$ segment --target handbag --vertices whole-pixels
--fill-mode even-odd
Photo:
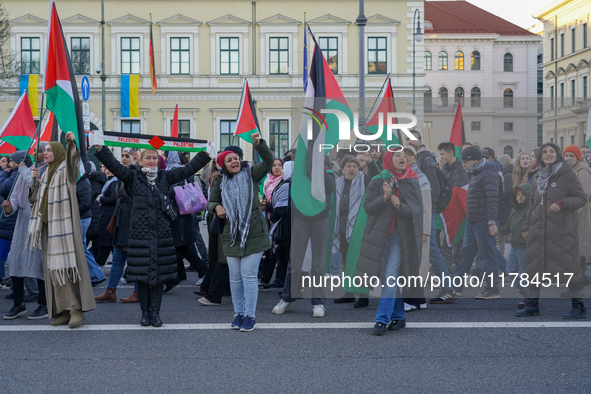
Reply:
[[[107,227],[106,226],[106,231],[111,234],[114,234],[116,229],[116,217],[117,216],[113,215],[110,220]]]
[[[195,182],[177,186],[173,188],[177,205],[179,210],[180,215],[188,215],[204,211],[206,208],[207,201],[199,185]]]

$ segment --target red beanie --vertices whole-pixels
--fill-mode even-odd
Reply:
[[[226,156],[230,154],[237,154],[234,152],[229,150],[223,152],[218,155],[216,161],[218,165],[222,168],[224,167],[224,161]]]
[[[580,149],[577,145],[570,145],[564,149],[563,155],[568,152],[573,153],[577,158],[580,162],[582,155],[582,153]]]

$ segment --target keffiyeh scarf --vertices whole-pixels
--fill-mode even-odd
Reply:
[[[230,223],[231,237],[231,247],[235,244],[238,231],[241,236],[240,247],[244,248],[246,243],[250,227],[250,222],[253,203],[253,184],[251,172],[251,165],[249,164],[242,167],[239,173],[231,177],[224,175],[220,186],[221,188],[222,202],[227,214],[227,219]]]
[[[564,160],[554,164],[549,167],[545,167],[541,166],[539,168],[539,174],[537,182],[539,194],[542,196],[542,202],[546,191],[550,177],[556,174],[560,170],[564,163]]]

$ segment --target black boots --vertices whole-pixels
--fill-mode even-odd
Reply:
[[[145,284],[138,283],[138,296],[142,313],[142,317],[140,322],[141,326],[148,326],[152,325],[151,312],[150,308],[151,294],[150,287]]]
[[[159,316],[159,313],[162,299],[163,291],[163,284],[159,284],[150,289],[150,301],[151,311],[152,327],[161,327],[163,323],[162,322]]]
[[[582,298],[572,298],[572,308],[570,312],[564,315],[563,314],[563,318],[568,319],[575,319],[584,318],[586,315],[586,310],[583,303]]]

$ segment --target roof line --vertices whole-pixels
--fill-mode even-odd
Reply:
[[[436,1],[429,1],[430,6],[434,6],[440,10],[445,12],[464,21],[465,21],[486,31],[492,33],[497,33],[495,32],[490,30],[473,22],[447,10],[436,5]],[[473,5],[472,3],[473,7],[477,7]]]

